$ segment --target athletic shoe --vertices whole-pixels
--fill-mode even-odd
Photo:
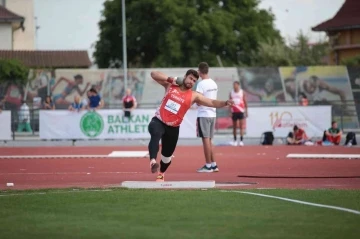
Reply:
[[[238,142],[237,141],[234,141],[230,142],[230,145],[235,146],[239,145],[238,144]]]
[[[203,167],[197,170],[197,172],[202,173],[209,173],[213,172],[213,169],[211,168],[206,167],[206,165],[203,166]]]
[[[159,166],[160,165],[156,162],[157,161],[153,159],[153,160],[150,161],[150,164],[151,172],[154,173],[158,172]]]
[[[219,170],[217,166],[213,166],[210,168],[214,171],[212,172],[219,172]]]
[[[239,143],[239,146],[244,146],[244,144],[241,140]]]
[[[158,175],[156,179],[156,182],[164,182],[164,174],[162,173],[158,173]]]

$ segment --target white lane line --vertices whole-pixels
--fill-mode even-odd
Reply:
[[[143,172],[52,172],[50,173],[0,173],[0,175],[68,175],[85,174],[91,173],[94,174],[140,174]]]
[[[277,199],[291,202],[301,204],[318,207],[327,208],[336,210],[343,211],[355,214],[360,215],[360,211],[355,210],[346,208],[328,205],[322,204],[313,203],[304,201],[291,199],[282,197],[280,197],[269,195],[264,194],[256,193],[241,191],[233,191],[221,190],[221,192],[230,192],[235,193],[246,194],[264,197]]]

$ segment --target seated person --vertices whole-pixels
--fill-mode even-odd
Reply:
[[[327,141],[328,141],[336,145],[339,145],[341,140],[342,132],[338,127],[336,121],[332,121],[331,129],[330,127],[325,133]]]
[[[89,99],[88,108],[91,110],[101,109],[103,106],[103,99],[102,101],[101,97],[96,90],[96,89],[93,88],[88,91],[90,92],[89,94],[88,101]]]
[[[79,112],[84,109],[84,105],[83,104],[80,100],[80,97],[78,96],[74,96],[74,102],[70,105],[68,109],[71,111],[77,111]]]
[[[292,137],[287,137],[287,141],[288,145],[301,145],[305,143],[308,139],[308,138],[304,130],[299,128],[296,124],[293,129],[293,132]]]

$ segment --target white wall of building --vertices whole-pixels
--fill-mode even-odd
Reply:
[[[19,29],[14,32],[13,39],[13,50],[35,50],[36,47],[35,42],[35,31],[34,0],[6,0],[6,8],[11,11],[25,18],[25,25],[24,23],[25,31]]]
[[[7,24],[0,23],[0,50],[12,50],[12,27],[10,23],[9,24],[5,23]]]

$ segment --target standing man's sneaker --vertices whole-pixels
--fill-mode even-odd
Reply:
[[[210,168],[214,171],[212,172],[219,172],[219,170],[217,166],[213,166]]]
[[[203,167],[197,170],[197,172],[202,173],[209,173],[213,172],[213,170],[210,166],[210,168],[206,167],[206,165],[203,166]]]
[[[239,146],[244,146],[244,144],[241,140],[239,143]]]

